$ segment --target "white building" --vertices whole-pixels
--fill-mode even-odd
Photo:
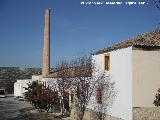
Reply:
[[[115,44],[111,46],[98,51],[93,55],[93,59],[96,64],[96,68],[100,70],[100,71],[104,71],[112,76],[112,78],[115,82],[115,88],[117,92],[116,98],[112,107],[110,111],[110,115],[126,120],[132,120],[132,108],[135,107],[154,107],[153,103],[157,89],[160,88],[160,29],[157,29],[157,30],[147,33],[140,35],[135,38]]]
[[[33,74],[32,79],[28,79],[16,80],[18,81],[14,83],[14,97],[18,97],[19,96],[23,97],[25,92],[28,91],[24,88],[28,88],[28,84],[34,82],[32,81],[37,81],[41,82],[42,76],[38,76],[34,75]]]
[[[151,32],[140,35],[135,38],[115,44],[111,46],[98,51],[93,55],[93,59],[96,65],[96,68],[100,71],[104,71],[108,74],[110,74],[112,78],[115,82],[115,89],[117,90],[117,94],[114,102],[109,114],[118,118],[126,120],[132,120],[133,115],[132,110],[133,107],[153,107],[153,101],[155,97],[155,93],[160,86],[160,28]],[[24,89],[29,81],[36,80],[43,82],[47,85],[51,84],[51,85],[57,85],[56,76],[50,74],[50,10],[46,8],[45,15],[45,19],[44,40],[43,59],[42,76],[36,76],[29,80],[18,80],[14,85],[14,96],[22,96],[25,90]]]

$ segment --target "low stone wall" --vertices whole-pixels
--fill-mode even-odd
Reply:
[[[160,107],[151,107],[145,108],[139,107],[141,108],[133,108],[133,120],[160,120]],[[88,109],[85,111],[84,118],[83,120],[99,120],[95,112],[89,109]],[[112,116],[106,116],[105,120],[123,120]],[[76,120],[77,114],[74,113],[75,111],[72,111],[71,117],[73,114],[74,116],[74,118],[72,117],[72,120]],[[78,110],[77,111],[76,109],[76,113],[78,113]]]
[[[96,114],[93,110],[87,109],[84,114],[83,120],[99,120],[97,115]],[[78,109],[72,109],[71,112],[71,119],[73,120],[77,120]],[[107,116],[106,115],[105,120],[123,120],[112,116]]]
[[[133,120],[160,120],[160,108],[158,107],[152,107],[144,108],[140,107],[142,108],[133,108]]]
[[[95,112],[89,109],[88,109],[85,111],[84,118],[83,120],[99,120],[98,117]],[[105,120],[122,120],[122,119],[111,116],[109,116],[109,115],[105,117]]]

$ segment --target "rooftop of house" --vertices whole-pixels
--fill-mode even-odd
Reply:
[[[91,77],[92,71],[91,72],[91,67],[89,66],[84,66],[80,67],[76,66],[78,67],[68,67],[64,68],[56,69],[52,71],[50,71],[50,74],[44,77],[47,78],[59,78],[66,77],[70,78],[79,77]]]
[[[107,52],[114,51],[112,50],[117,50],[122,48],[126,48],[132,46],[151,47],[158,47],[159,49],[160,45],[160,29],[156,29],[150,32],[147,32],[143,34],[137,36],[133,38],[123,41],[120,42],[116,44],[114,44],[105,48],[101,49],[94,53],[95,54],[101,54]]]

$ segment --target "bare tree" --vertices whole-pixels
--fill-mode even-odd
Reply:
[[[72,74],[71,76],[72,72],[71,74],[71,67],[69,65],[69,63],[68,63],[64,60],[60,62],[61,63],[57,65],[57,76],[58,90],[60,94],[60,103],[61,107],[62,115],[66,115],[66,111],[69,111],[69,93],[71,92],[69,92],[71,85],[71,80],[72,82],[71,78]]]
[[[95,82],[96,82],[95,87],[96,85],[93,96],[95,96],[95,98],[92,102],[92,105],[94,109],[96,112],[97,116],[99,120],[104,120],[106,116],[108,111],[111,107],[114,101],[116,94],[116,92],[114,88],[115,82],[112,81],[110,75],[107,75],[106,73],[103,73],[99,74]]]
[[[66,105],[65,102],[65,101],[69,101],[69,96],[68,98],[69,94],[74,100],[73,105],[74,103],[73,109],[77,109],[78,112],[74,113],[76,114],[76,118],[74,119],[81,120],[82,120],[87,107],[89,105],[92,96],[97,96],[92,92],[97,93],[97,91],[94,91],[100,88],[102,93],[102,96],[105,95],[102,99],[101,103],[94,103],[94,107],[96,107],[99,109],[95,109],[97,112],[98,117],[99,115],[100,120],[103,120],[100,118],[103,118],[103,114],[104,112],[109,109],[105,107],[107,106],[108,108],[112,103],[113,102],[111,98],[111,97],[114,98],[114,93],[113,89],[114,87],[114,83],[109,82],[109,75],[108,78],[105,74],[105,73],[97,75],[93,75],[93,69],[95,74],[96,71],[95,66],[95,65],[92,59],[92,56],[90,56],[84,55],[72,60],[71,62],[62,61],[58,66],[57,68],[57,72],[58,90],[60,94],[61,103],[62,113],[64,114],[66,109],[68,110]],[[104,101],[107,99],[107,102]],[[97,89],[95,87],[96,85]]]
[[[84,56],[77,58],[72,61],[72,68],[74,68],[73,75],[74,75],[74,79],[72,83],[72,88],[74,91],[74,103],[76,108],[78,108],[77,118],[75,119],[81,120],[83,119],[84,113],[89,102],[93,92],[94,87],[93,87],[94,85],[92,83],[92,72],[94,65],[93,67],[91,56],[87,57],[89,56]]]

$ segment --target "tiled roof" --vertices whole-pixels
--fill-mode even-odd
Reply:
[[[149,46],[154,47],[160,47],[160,29],[157,29],[151,32],[148,32],[137,36],[137,37],[130,39],[129,39],[125,41],[120,42],[111,46],[105,48],[97,51],[97,52],[94,53],[96,54],[100,54],[102,53],[111,51],[119,49],[128,47],[133,46],[144,46],[151,47]]]
[[[73,68],[69,67],[70,68],[59,69],[58,71],[58,69],[50,73],[49,75],[45,76],[45,78],[54,78],[63,77],[61,76],[66,77],[72,78],[76,77],[77,74],[76,73],[77,70],[81,71],[81,72],[80,76],[81,75],[84,77],[86,75],[89,77],[91,77],[91,73],[87,71],[89,69],[85,69],[83,66],[83,69],[82,69],[78,67],[74,68],[76,67]],[[87,73],[89,74],[84,74]]]

